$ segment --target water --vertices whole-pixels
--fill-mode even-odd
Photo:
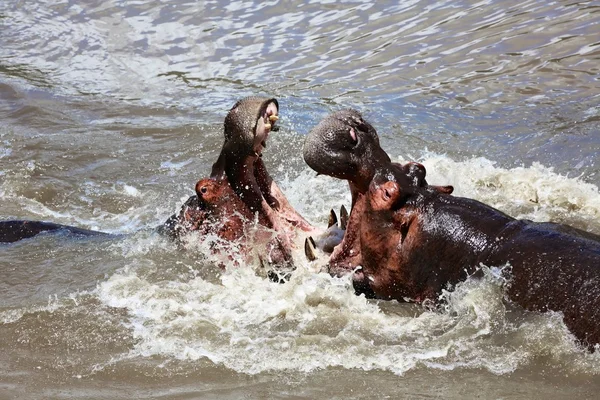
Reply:
[[[151,230],[165,220],[193,191],[194,182],[208,174],[222,143],[221,125],[226,112],[237,99],[247,95],[277,96],[281,106],[281,130],[270,138],[264,161],[295,207],[313,223],[325,225],[328,210],[350,202],[345,184],[313,174],[300,158],[304,135],[325,115],[343,107],[358,107],[380,132],[382,145],[394,160],[419,160],[427,166],[429,183],[455,185],[456,194],[479,199],[516,217],[563,222],[600,234],[600,136],[600,5],[594,2],[496,1],[406,1],[396,5],[355,2],[160,2],[91,1],[87,2],[7,1],[0,4],[0,189],[2,218],[42,219],[125,235],[122,239],[91,238],[74,240],[50,235],[0,247],[0,398],[282,398],[596,398],[600,388],[600,358],[579,348],[557,315],[525,313],[503,301],[502,283],[495,268],[486,268],[484,280],[470,279],[444,294],[447,305],[439,310],[354,297],[349,280],[330,277],[297,255],[299,267],[289,284],[279,285],[257,276],[252,266],[220,272],[203,242],[192,242],[183,251]]]

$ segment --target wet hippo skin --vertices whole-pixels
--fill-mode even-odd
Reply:
[[[377,163],[367,189],[363,192],[367,175],[359,165],[360,159],[351,160],[352,154],[338,155],[333,160],[342,160],[329,173],[326,163],[314,160],[314,153],[309,152],[308,157],[321,173],[349,180],[357,194],[346,235],[352,243],[351,252],[336,248],[328,265],[332,274],[352,273],[357,290],[385,299],[406,300],[420,302],[427,300],[437,301],[442,290],[477,272],[480,264],[490,267],[501,267],[508,278],[506,292],[509,300],[530,311],[557,311],[563,313],[565,324],[580,341],[591,349],[600,342],[600,237],[565,225],[518,220],[475,200],[452,196],[447,191],[420,183],[425,177],[425,169],[421,166],[412,172],[409,168],[394,168],[378,147],[364,152],[370,155],[379,155],[379,162],[367,161],[367,168]],[[328,117],[308,135],[314,150],[321,137],[329,139],[336,135],[346,135],[356,142],[360,142],[361,131],[356,131],[356,118],[342,120],[334,114],[334,118]],[[349,146],[335,151],[351,153],[353,148]],[[379,143],[369,137],[369,146],[379,147]],[[344,175],[344,161],[349,171],[355,171]],[[316,157],[327,157],[326,151]],[[339,247],[347,241],[346,236]]]

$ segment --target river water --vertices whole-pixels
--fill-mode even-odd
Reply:
[[[404,398],[592,399],[600,393],[600,354],[581,350],[556,314],[525,313],[503,300],[502,282],[494,266],[484,267],[484,279],[470,279],[445,293],[445,304],[439,310],[354,296],[349,280],[330,277],[297,255],[297,270],[288,284],[276,284],[256,274],[252,265],[220,271],[201,240],[181,249],[153,232],[193,191],[195,181],[208,175],[222,143],[222,121],[228,109],[243,95],[267,95],[279,98],[282,129],[271,137],[263,160],[294,206],[314,224],[325,225],[328,210],[350,202],[346,185],[330,178],[316,176],[301,160],[304,135],[326,114],[344,107],[358,108],[379,131],[382,145],[395,161],[418,160],[427,167],[429,183],[455,185],[455,194],[479,199],[516,217],[563,222],[600,234],[600,3],[584,1],[503,1],[409,0],[395,4],[352,1],[182,2],[95,0],[87,1],[4,1],[0,3],[0,218],[41,219],[119,234],[118,238],[77,239],[48,235],[0,247],[0,399],[265,398],[293,399]]]

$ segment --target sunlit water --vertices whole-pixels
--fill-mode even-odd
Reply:
[[[327,113],[345,107],[358,107],[380,132],[382,145],[395,161],[420,160],[427,167],[429,183],[455,185],[455,195],[475,198],[520,218],[559,221],[600,234],[600,104],[600,5],[594,2],[498,1],[406,1],[396,5],[355,2],[142,2],[5,2],[0,3],[0,218],[42,219],[116,233],[123,237],[74,239],[51,235],[0,247],[0,398],[545,398],[595,398],[600,392],[600,356],[580,349],[557,315],[525,313],[505,301],[498,266],[484,267],[484,279],[469,279],[444,294],[443,306],[435,309],[355,297],[348,279],[332,278],[297,254],[297,270],[283,286],[262,278],[253,265],[220,271],[203,240],[191,240],[184,250],[153,232],[193,191],[194,182],[207,175],[222,145],[221,123],[227,111],[241,96],[257,94],[278,97],[281,107],[281,131],[271,136],[264,160],[295,208],[316,225],[325,225],[328,211],[351,201],[344,183],[315,175],[301,160],[303,137]]]

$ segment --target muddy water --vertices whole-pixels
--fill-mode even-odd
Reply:
[[[295,207],[315,224],[324,224],[328,209],[350,201],[344,184],[313,174],[303,163],[300,154],[304,136],[325,114],[343,107],[358,107],[379,130],[383,146],[395,160],[419,160],[427,166],[430,183],[454,184],[457,194],[482,200],[516,217],[565,222],[600,234],[600,105],[600,5],[594,2],[490,1],[404,1],[397,5],[357,2],[231,2],[7,1],[0,3],[0,218],[44,219],[123,235],[117,239],[47,236],[0,247],[0,398],[222,398],[495,398],[528,399],[596,398],[600,390],[600,358],[579,348],[556,314],[527,314],[503,301],[502,281],[495,266],[486,267],[484,280],[471,279],[444,294],[445,306],[437,310],[355,297],[347,280],[331,278],[297,256],[298,269],[288,284],[277,285],[256,275],[252,266],[220,272],[201,241],[192,241],[184,252],[152,231],[191,194],[195,181],[207,175],[222,143],[221,124],[227,110],[241,96],[256,94],[276,96],[281,102],[281,131],[271,137],[264,161]]]

